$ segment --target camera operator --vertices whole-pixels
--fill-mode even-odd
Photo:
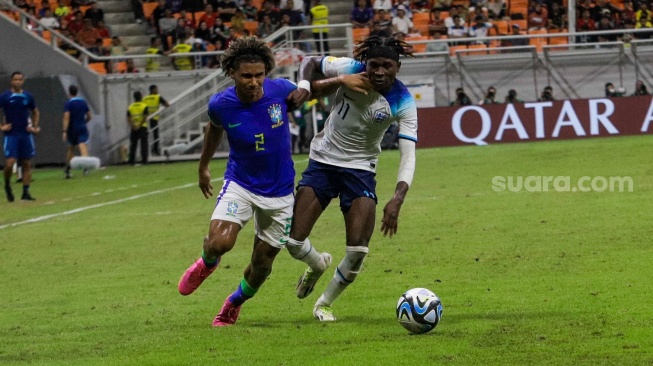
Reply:
[[[464,88],[457,88],[456,91],[456,99],[452,102],[449,104],[452,106],[463,106],[472,105],[471,99],[466,95],[463,89]]]
[[[516,90],[512,89],[510,89],[507,96],[505,98],[505,103],[523,103],[523,100],[518,99]]]
[[[552,94],[552,87],[550,86],[546,86],[543,90],[543,91],[540,98],[539,97],[538,101],[554,101],[555,99]]]
[[[492,86],[490,86],[487,90],[487,91],[484,98],[479,104],[479,105],[500,104],[500,102],[495,99],[496,95],[496,89]]]

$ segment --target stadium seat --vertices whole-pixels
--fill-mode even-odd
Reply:
[[[412,45],[416,53],[422,53],[426,52],[426,43],[417,43]],[[416,36],[418,37],[412,36],[414,37],[408,37],[407,36],[406,41],[412,42],[410,41],[427,41],[429,37],[423,36]]]
[[[487,46],[483,44],[471,44],[467,46],[468,50],[478,50],[476,51],[470,51],[465,54],[467,55],[487,55],[488,51],[487,50]]]
[[[414,24],[420,23],[424,23],[428,24],[430,19],[429,18],[429,13],[423,12],[414,12],[413,14],[413,18],[412,20]]]
[[[51,32],[47,30],[43,30],[42,33],[42,37],[45,41],[49,43],[51,42],[52,36]]]
[[[423,36],[428,36],[429,32],[429,25],[425,23],[426,24],[420,24],[414,23],[414,27],[417,32],[418,32]]]
[[[499,33],[505,35],[510,33],[510,31],[508,21],[504,20],[497,20],[492,23],[495,24],[497,26]]]
[[[547,45],[547,39],[545,38],[530,38],[529,41],[529,45],[537,47],[536,48],[537,53],[542,52],[543,49],[541,48],[545,45]]]
[[[250,33],[250,34],[254,35],[258,33],[258,29],[259,23],[256,21],[246,21],[244,24],[245,29],[249,31]]]
[[[104,62],[96,62],[94,63],[90,63],[88,64],[89,68],[97,73],[104,75],[108,73],[107,72]]]
[[[465,50],[467,49],[467,45],[459,45],[457,46],[450,46],[449,48],[451,57],[452,56],[456,56],[456,51],[459,50]]]
[[[205,11],[197,11],[199,12],[191,13],[187,13],[187,18],[191,19],[192,20],[194,16],[194,18],[196,23],[199,24],[200,18],[205,15]]]
[[[517,24],[520,28],[520,29],[524,31],[527,30],[527,20],[525,19],[521,19],[523,20],[511,20],[510,23],[511,26],[515,24]]]
[[[110,38],[103,38],[102,41],[103,44],[102,45],[103,47],[107,47],[107,48],[112,46],[112,39]]]
[[[127,71],[127,63],[124,61],[119,62],[115,63],[114,70],[115,72],[120,73],[126,73]]]
[[[352,30],[354,42],[358,42],[363,40],[365,38],[370,35],[370,29],[368,28],[353,28]]]

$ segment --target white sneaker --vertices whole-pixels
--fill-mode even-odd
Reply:
[[[336,319],[331,308],[332,307],[324,306],[320,306],[316,305],[313,310],[313,314],[315,318],[322,322],[332,321],[336,321]]]
[[[296,288],[296,293],[297,297],[301,299],[305,298],[313,292],[314,287],[316,283],[322,275],[330,265],[332,261],[332,256],[327,252],[321,254],[324,261],[325,265],[321,272],[314,272],[310,267],[306,269],[303,275],[299,279]]]

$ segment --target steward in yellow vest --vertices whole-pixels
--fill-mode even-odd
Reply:
[[[192,60],[193,60],[191,56],[187,56],[183,57],[174,57],[173,63],[176,70],[193,70],[193,64]],[[192,49],[192,45],[184,43],[179,43],[172,48],[172,53],[190,53]]]
[[[169,107],[170,105],[164,98],[159,95],[158,87],[155,85],[151,85],[149,88],[150,94],[143,98],[143,101],[146,105],[147,103],[149,115],[156,113],[159,109],[162,104],[165,108]],[[159,128],[158,124],[159,118],[159,114],[150,118],[150,129],[153,134],[153,142],[151,151],[153,154],[160,155],[159,142]]]
[[[142,101],[142,95],[140,91],[136,91],[133,96],[135,101],[128,107],[127,116],[127,120],[131,128],[130,137],[129,162],[130,166],[135,164],[136,150],[139,141],[141,145],[141,160],[143,164],[147,164],[148,160],[148,133],[147,124],[148,108],[147,104]]]
[[[151,43],[150,48],[146,49],[146,54],[157,55],[164,55],[160,48],[161,44],[161,41],[159,37],[151,37]],[[147,59],[146,68],[146,72],[155,72],[159,71],[160,67],[159,57],[151,57]]]

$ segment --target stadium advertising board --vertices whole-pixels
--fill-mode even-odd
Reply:
[[[485,145],[499,143],[614,136],[653,133],[653,98],[649,96],[607,98],[550,101],[544,102],[530,102],[514,104],[479,105],[456,107],[418,108],[419,126],[419,138],[418,147],[473,145]]]

